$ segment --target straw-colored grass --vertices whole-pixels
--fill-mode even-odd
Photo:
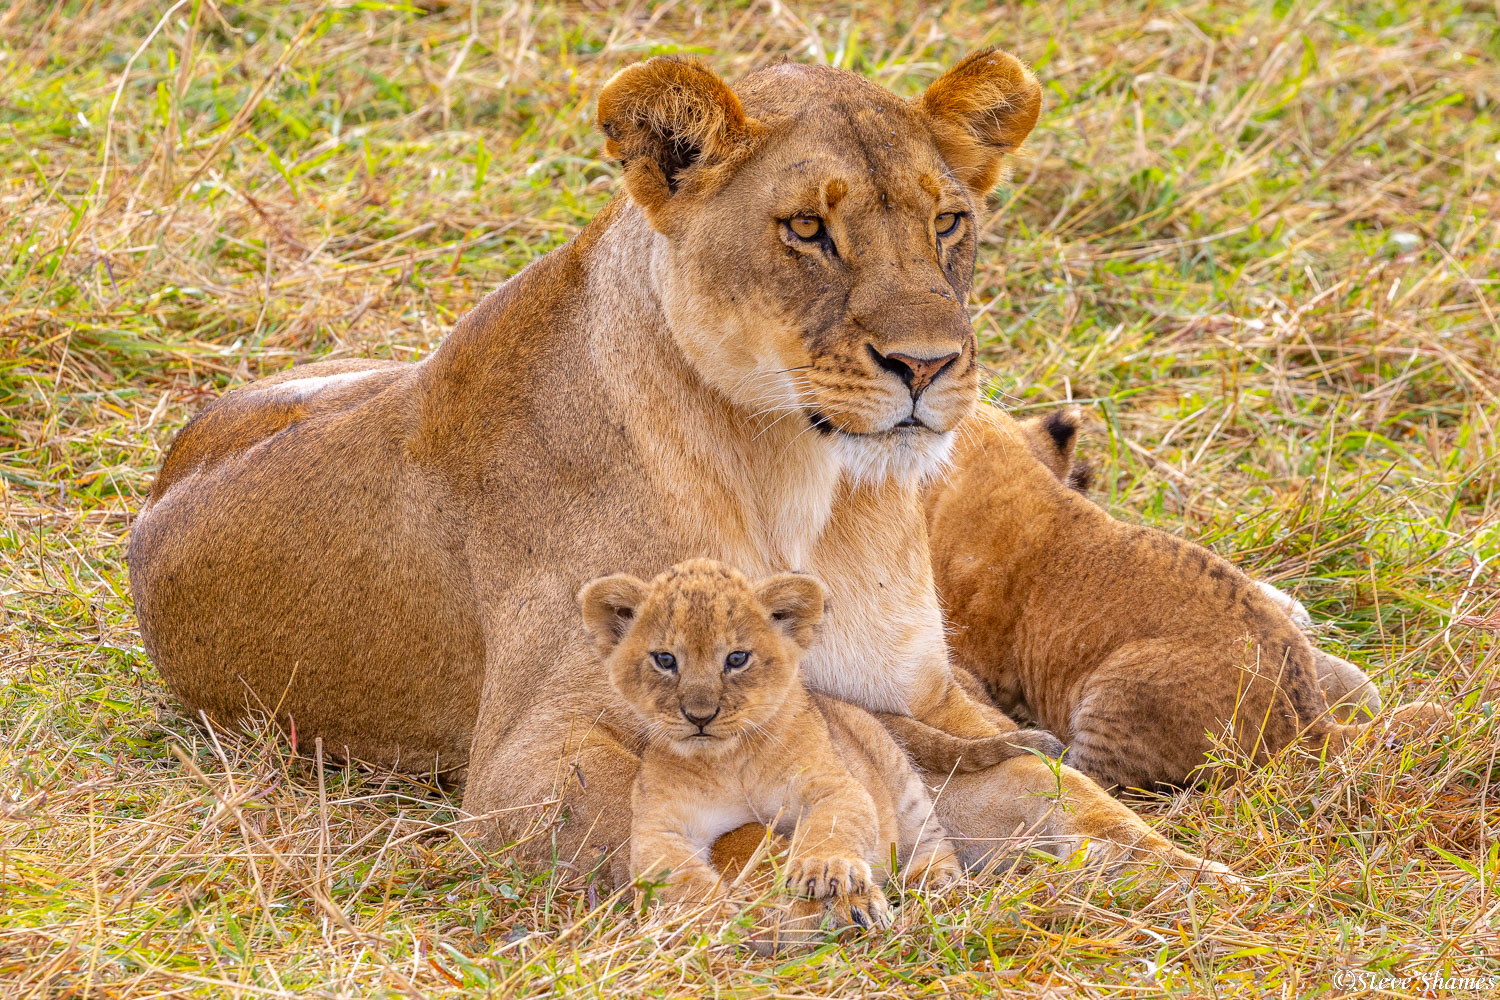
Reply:
[[[1490,0],[1140,4],[1047,0],[1027,4],[633,3],[119,2],[15,3],[0,10],[0,996],[17,997],[488,995],[613,996],[1343,995],[1384,976],[1500,976],[1500,785],[1493,782],[1497,604],[1500,246],[1500,29]],[[767,960],[734,946],[735,929],[685,927],[467,846],[448,832],[457,809],[433,789],[390,775],[316,766],[314,746],[204,736],[165,691],[139,645],[122,559],[130,521],[173,434],[207,399],[254,376],[323,356],[421,357],[488,288],[572,234],[617,191],[589,118],[596,89],[620,65],[660,50],[699,52],[728,77],[780,55],[847,66],[911,94],[967,49],[991,42],[1013,49],[1046,81],[1046,109],[1028,151],[987,212],[971,310],[999,393],[1019,408],[1081,399],[1101,418],[1092,444],[1110,509],[1201,540],[1299,595],[1327,625],[1322,642],[1370,666],[1387,700],[1439,698],[1460,712],[1457,732],[1395,753],[1375,745],[1327,764],[1293,755],[1217,790],[1141,802],[1140,809],[1185,847],[1227,862],[1257,886],[1250,895],[1163,892],[1044,862],[943,896],[907,895],[892,935],[832,938],[813,952]],[[1486,995],[1411,979],[1384,987],[1395,995]]]

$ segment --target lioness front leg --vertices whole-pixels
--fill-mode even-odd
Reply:
[[[592,873],[600,890],[608,891],[631,884],[628,844],[631,830],[631,794],[640,766],[639,758],[593,717],[560,713],[539,715],[508,732],[496,745],[475,744],[463,805],[474,818],[469,827],[490,847],[514,843],[520,857],[542,864],[557,864],[578,873]]]
[[[1004,858],[1032,846],[1064,858],[1083,848],[1091,859],[1113,867],[1138,869],[1161,865],[1179,876],[1237,882],[1225,866],[1184,852],[1151,828],[1143,819],[1080,772],[1061,763],[1021,756],[984,771],[963,774],[926,776],[936,786],[936,810],[967,869],[982,867],[988,860]]]

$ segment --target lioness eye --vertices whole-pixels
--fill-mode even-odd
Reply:
[[[816,216],[798,216],[790,219],[787,224],[794,235],[801,239],[808,240],[816,239],[822,236],[824,232],[824,222]]]
[[[657,669],[669,674],[676,673],[677,667],[676,660],[672,653],[661,651],[651,653],[651,655]]]
[[[750,655],[748,651],[733,651],[726,657],[725,664],[727,670],[737,670],[742,668],[747,664]]]
[[[939,236],[946,236],[950,234],[957,228],[960,217],[958,213],[950,212],[946,212],[938,215],[935,221],[936,231]]]

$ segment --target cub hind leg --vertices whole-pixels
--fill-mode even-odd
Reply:
[[[1224,865],[1198,857],[1176,847],[1122,802],[1110,795],[1094,780],[1066,762],[1025,754],[989,768],[965,773],[923,773],[924,781],[933,789],[937,814],[964,869],[973,870],[1017,857],[1023,850],[1034,847],[1063,858],[1083,849],[1092,863],[1116,869],[1167,867],[1176,877],[1195,880],[1207,877],[1224,884],[1239,883]],[[999,732],[1014,730],[1014,723],[991,708],[1000,718]]]
[[[1299,728],[1296,713],[1274,677],[1238,669],[1228,662],[1218,662],[1222,654],[1211,647],[1202,650],[1177,642],[1142,641],[1122,646],[1095,668],[1078,691],[1070,720],[1071,739],[1064,760],[1110,790],[1188,787],[1203,782],[1215,737],[1227,736],[1240,753],[1259,764],[1296,738]],[[1296,679],[1288,675],[1283,682],[1291,685]]]
[[[1016,758],[983,771],[927,778],[943,783],[936,797],[937,809],[966,869],[973,870],[1015,858],[1030,847],[1065,858],[1082,849],[1090,862],[1112,870],[1149,869],[1163,864],[1175,877],[1196,880],[1204,878],[1231,885],[1239,882],[1224,865],[1198,857],[1176,847],[1121,801],[1113,797],[1083,773],[1065,764],[1028,755]]]
[[[899,791],[893,789],[898,829],[902,881],[904,885],[940,889],[946,887],[961,877],[962,869],[956,848],[938,816],[933,798],[913,766],[903,757],[900,771],[896,776],[900,783]]]
[[[1203,759],[1204,741],[1201,735],[1186,748],[1180,727],[1170,718],[1150,685],[1140,684],[1107,662],[1081,686],[1069,723],[1071,735],[1062,761],[1092,778],[1105,790],[1115,792],[1131,788],[1152,790],[1162,785],[1184,785],[1192,768]]]

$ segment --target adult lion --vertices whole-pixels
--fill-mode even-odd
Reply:
[[[257,708],[353,757],[416,769],[467,769],[463,806],[499,839],[516,835],[549,801],[561,807],[534,851],[622,875],[639,738],[626,708],[613,699],[573,600],[585,580],[621,570],[646,577],[690,556],[713,556],[756,576],[793,569],[816,573],[829,589],[831,615],[803,667],[810,686],[870,710],[911,715],[958,735],[994,734],[1007,720],[968,697],[949,666],[917,492],[976,403],[976,343],[964,305],[976,257],[974,210],[1039,115],[1040,87],[1014,57],[989,49],[970,55],[911,102],[844,70],[783,64],[750,75],[736,92],[698,62],[663,56],[623,70],[602,90],[597,111],[610,153],[623,161],[626,191],[572,241],[531,264],[468,313],[431,357],[414,364],[362,361],[307,364],[233,391],[198,416],[177,439],[132,534],[128,563],[144,640],[163,677],[187,705],[225,722]],[[1048,761],[1029,757],[946,782],[938,809],[970,862],[1022,831],[1068,851],[1089,839],[1111,853],[1199,866],[1074,770],[1056,775]]]

